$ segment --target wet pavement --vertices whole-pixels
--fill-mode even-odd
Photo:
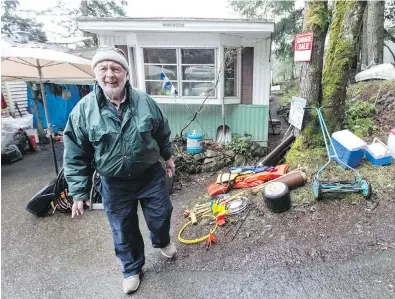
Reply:
[[[199,245],[179,245],[179,256],[175,261],[169,261],[150,245],[147,229],[142,216],[141,227],[146,246],[146,262],[141,287],[131,298],[340,298],[395,298],[395,251],[391,245],[395,237],[395,230],[385,231],[391,221],[395,222],[393,217],[380,222],[380,205],[375,211],[378,215],[370,216],[385,226],[370,229],[381,229],[382,238],[388,240],[387,245],[376,250],[368,250],[363,237],[348,241],[346,219],[339,220],[333,216],[331,221],[343,221],[335,237],[330,242],[335,242],[333,252],[330,246],[326,249],[325,258],[313,259],[304,258],[294,262],[294,257],[324,246],[318,237],[315,243],[313,236],[306,240],[293,231],[293,222],[299,231],[303,229],[304,222],[297,222],[296,211],[284,216],[287,225],[283,229],[290,234],[285,238],[294,238],[292,247],[280,242],[259,241],[263,232],[255,232],[254,241],[240,238],[238,242],[219,245],[207,251]],[[38,153],[26,155],[24,160],[11,165],[2,165],[1,198],[2,249],[2,298],[130,298],[122,293],[121,283],[122,279],[114,255],[110,230],[103,211],[87,211],[82,218],[72,220],[68,214],[55,213],[50,217],[38,218],[25,211],[26,204],[31,197],[53,178],[54,174],[51,154],[48,148],[42,148]],[[176,231],[182,220],[180,216],[186,204],[200,193],[204,193],[205,185],[188,186],[174,196],[173,236],[176,240]],[[58,143],[57,153],[60,164],[62,149]],[[358,248],[357,252],[351,251],[350,247]],[[276,217],[267,221],[280,221]],[[347,209],[342,217],[347,217]],[[298,237],[304,242],[298,243]]]

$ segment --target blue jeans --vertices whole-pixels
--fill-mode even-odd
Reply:
[[[139,229],[137,210],[139,201],[142,208],[145,219],[150,232],[151,241],[154,248],[162,248],[166,246],[170,243],[170,234],[169,236],[171,214],[173,209],[168,193],[164,177],[165,171],[158,164],[153,170],[137,179],[123,179],[104,177],[101,178],[101,192],[104,209],[110,224],[113,236],[115,253],[122,266],[122,271],[125,278],[136,274],[140,272],[145,262],[143,239]]]

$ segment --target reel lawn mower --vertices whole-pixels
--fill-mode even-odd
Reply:
[[[322,106],[323,107],[307,107],[303,109],[314,109],[317,113],[327,152],[328,158],[328,162],[318,170],[318,172],[314,175],[313,184],[313,193],[316,200],[321,200],[324,193],[361,193],[367,200],[371,194],[371,184],[366,180],[362,179],[358,171],[345,163],[339,158],[335,147],[332,142],[330,135],[323,116],[322,111],[325,108],[331,108]],[[343,166],[344,169],[353,171],[354,180],[321,180],[320,178],[327,167],[332,161],[334,160]]]

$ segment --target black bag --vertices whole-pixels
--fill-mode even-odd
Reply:
[[[54,191],[57,180],[55,178],[52,182],[47,185],[36,194],[33,197],[28,203],[25,209],[34,215],[41,217],[45,216],[50,207],[50,203],[55,199],[55,195]]]
[[[23,159],[23,156],[17,145],[9,144],[11,145],[7,145],[1,152],[1,163],[4,164],[11,164],[15,162]]]

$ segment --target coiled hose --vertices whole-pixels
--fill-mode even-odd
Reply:
[[[54,209],[60,212],[65,213],[70,212],[73,204],[73,200],[71,196],[68,195],[68,186],[66,181],[64,177],[64,169],[62,168],[58,175],[54,189],[55,196],[54,203]],[[102,203],[100,192],[99,194],[100,186],[100,175],[95,171],[92,178],[92,187],[90,193],[90,200],[91,204],[94,203]]]
[[[210,230],[209,234],[205,235],[205,236],[194,239],[185,239],[181,236],[186,227],[193,223],[191,222],[193,221],[189,221],[181,228],[178,234],[178,240],[183,243],[186,244],[195,244],[203,241],[209,238],[211,234],[213,234],[216,230],[218,226],[219,225],[215,224],[214,228]],[[208,214],[207,215],[203,215],[199,218],[212,218],[212,215]]]

